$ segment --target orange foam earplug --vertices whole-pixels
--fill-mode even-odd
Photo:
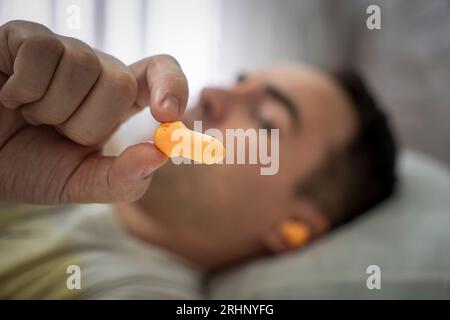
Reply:
[[[180,121],[174,121],[176,122],[161,123],[156,129],[154,135],[154,142],[158,149],[168,157],[184,157],[200,163],[209,164],[220,162],[225,157],[225,149],[223,145],[220,141],[213,137],[190,130]]]
[[[297,248],[305,244],[311,237],[311,232],[309,227],[305,224],[300,222],[292,221],[288,221],[282,223],[280,227],[280,233],[283,238],[289,246],[291,248]]]

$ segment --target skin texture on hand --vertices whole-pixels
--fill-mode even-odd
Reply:
[[[144,59],[128,67],[112,56],[94,50],[80,40],[56,35],[42,25],[23,21],[12,21],[0,27],[0,200],[45,204],[134,201],[148,189],[152,173],[167,161],[166,157],[150,142],[139,143],[128,148],[117,157],[104,157],[101,148],[122,122],[148,105],[155,119],[159,121],[175,121],[183,115],[188,96],[187,80],[176,60],[169,56],[161,55]]]

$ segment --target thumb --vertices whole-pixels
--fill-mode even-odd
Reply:
[[[163,165],[167,161],[167,157],[158,150],[152,142],[144,142],[129,147],[117,157],[106,157],[97,155],[89,157],[82,162],[67,182],[62,194],[62,202],[82,202],[86,203],[91,202],[111,202],[134,201],[138,199],[145,193],[149,186],[153,172]]]

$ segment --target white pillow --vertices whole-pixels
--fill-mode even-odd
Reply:
[[[396,195],[390,200],[379,207],[331,233],[326,237],[298,252],[277,257],[261,259],[228,271],[213,278],[209,286],[210,297],[216,299],[248,299],[285,298],[289,299],[314,298],[328,299],[367,298],[450,298],[450,172],[446,166],[416,152],[405,151],[400,158],[399,173],[400,181]],[[370,264],[380,266],[381,276],[381,289],[368,290],[366,282],[368,277],[367,268]]]

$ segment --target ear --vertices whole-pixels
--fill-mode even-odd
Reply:
[[[304,246],[314,239],[319,237],[327,232],[330,228],[330,224],[328,220],[325,216],[315,205],[308,201],[301,201],[296,206],[292,213],[286,216],[268,231],[263,237],[263,243],[268,250],[274,253],[281,253],[297,249]]]

